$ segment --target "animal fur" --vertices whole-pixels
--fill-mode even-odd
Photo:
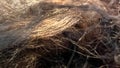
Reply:
[[[106,2],[104,3],[103,1],[97,0],[87,0],[89,1],[81,0],[73,2],[72,0],[69,1],[67,0],[64,1],[56,0],[37,1],[33,0],[34,1],[31,6],[31,4],[26,4],[29,6],[22,9],[21,10],[20,5],[17,9],[21,11],[3,8],[1,8],[7,11],[5,12],[0,12],[4,14],[3,15],[0,21],[0,67],[3,68],[81,68],[88,68],[105,67],[112,68],[119,67],[119,62],[115,60],[120,58],[119,57],[119,53],[120,53],[119,49],[120,41],[119,42],[120,35],[120,31],[119,16],[115,16],[111,11],[111,16],[109,12],[110,6],[106,6]],[[9,7],[12,4],[8,4]],[[4,2],[7,3],[7,1]],[[11,13],[8,12],[11,11]],[[7,13],[8,15],[5,14]]]

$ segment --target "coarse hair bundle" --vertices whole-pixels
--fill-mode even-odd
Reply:
[[[0,22],[0,68],[120,68],[120,7],[119,5],[120,1],[118,0],[10,0],[12,1],[6,0],[1,0],[0,3],[0,15],[1,13]]]

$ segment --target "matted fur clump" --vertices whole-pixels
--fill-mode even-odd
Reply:
[[[119,5],[117,1],[117,0],[113,1],[113,0],[109,1],[105,0],[106,1],[100,0],[77,0],[79,1],[67,0],[62,1],[60,0],[34,0],[30,2],[27,0],[23,2],[22,0],[17,0],[13,5],[9,3],[5,0],[6,1],[1,1],[3,2],[8,4],[8,7],[11,6],[14,8],[16,2],[18,1],[19,5],[16,6],[15,10],[6,9],[5,4],[0,4],[1,5],[5,7],[1,8],[0,13],[4,14],[0,17],[0,68],[119,68],[120,66],[120,26]],[[28,5],[24,8],[23,6]],[[5,12],[2,11],[4,8]],[[11,2],[12,3],[15,1]],[[116,11],[118,12],[113,12]]]

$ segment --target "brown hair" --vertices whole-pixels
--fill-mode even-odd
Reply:
[[[97,1],[98,0],[94,0],[93,4],[90,3],[93,3],[89,0],[88,4],[84,4],[80,5],[61,3],[47,2],[41,2],[30,7],[28,9],[25,14],[21,14],[20,20],[12,20],[8,18],[9,21],[4,20],[0,28],[0,45],[3,46],[0,52],[0,67],[5,68],[35,68],[62,68],[60,67],[67,68],[76,68],[81,67],[86,68],[93,67],[91,68],[98,67],[104,67],[108,66],[111,67],[115,67],[119,66],[119,63],[115,60],[117,55],[119,55],[119,49],[116,49],[120,43],[119,42],[119,35],[120,29],[119,25],[116,25],[116,21],[118,22],[118,20],[114,18],[114,21],[112,18],[107,12],[107,8],[106,10],[105,7],[101,7],[101,5],[104,6],[100,0],[98,5],[96,5]],[[115,22],[115,23],[111,23],[111,22]],[[116,58],[119,59],[119,57]]]

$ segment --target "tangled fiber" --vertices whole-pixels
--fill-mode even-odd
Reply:
[[[5,1],[0,1],[0,15],[1,13],[0,22],[0,68],[120,68],[120,13],[120,1],[118,0],[44,0],[18,0],[14,0],[8,1],[10,0],[3,0]]]

